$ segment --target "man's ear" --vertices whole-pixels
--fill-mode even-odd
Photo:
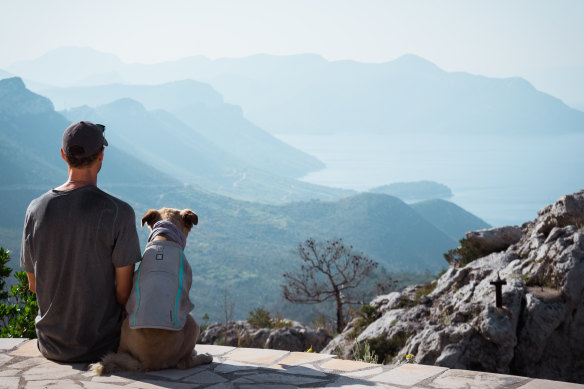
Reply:
[[[186,228],[190,230],[193,226],[198,224],[198,218],[197,214],[193,211],[189,209],[184,209],[186,210],[181,211],[180,215]]]
[[[142,217],[141,224],[143,227],[146,222],[151,229],[156,222],[161,220],[161,218],[160,213],[157,211],[159,210],[151,209]]]

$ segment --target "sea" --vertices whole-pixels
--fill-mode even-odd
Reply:
[[[536,136],[498,135],[494,136],[413,134],[387,135],[360,133],[314,134],[275,134],[279,139],[319,159],[326,165],[325,169],[308,174],[300,180],[311,183],[355,190],[363,192],[375,187],[393,183],[427,180],[447,185],[454,194],[449,200],[494,226],[519,225],[536,218],[538,210],[558,200],[562,195],[575,192],[584,188],[584,132],[580,134]]]

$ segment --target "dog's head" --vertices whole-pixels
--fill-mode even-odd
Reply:
[[[162,220],[171,222],[180,228],[187,237],[193,226],[198,224],[198,217],[196,213],[190,209],[179,210],[172,208],[162,208],[158,210],[151,209],[142,217],[142,225],[147,224],[151,230],[155,223]]]

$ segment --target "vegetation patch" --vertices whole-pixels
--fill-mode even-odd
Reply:
[[[371,305],[365,304],[360,307],[360,309],[357,313],[358,317],[356,318],[353,330],[349,335],[349,339],[354,339],[367,327],[381,316],[377,309]]]
[[[446,261],[451,265],[457,267],[464,267],[468,264],[479,258],[483,257],[487,253],[484,253],[479,249],[471,244],[468,239],[464,238],[459,241],[460,242],[460,246],[456,248],[449,251],[443,255]]]
[[[271,319],[269,311],[262,308],[257,308],[250,312],[246,322],[257,328],[273,328],[274,326]]]
[[[419,302],[422,296],[425,296],[429,294],[434,291],[437,285],[437,281],[432,281],[425,284],[415,292],[413,303],[415,305],[419,304]]]
[[[5,338],[36,338],[35,321],[38,311],[36,295],[30,291],[26,272],[21,271],[14,274],[18,284],[11,287],[10,292],[5,290],[6,286],[5,279],[10,276],[12,269],[6,266],[10,260],[10,254],[8,250],[0,247],[0,337]]]
[[[372,355],[376,355],[383,363],[389,363],[399,352],[406,344],[411,335],[402,331],[400,331],[390,338],[382,336],[373,338],[367,340]]]
[[[369,342],[365,341],[363,344],[357,341],[353,349],[353,360],[367,363],[378,364],[379,357],[371,348]]]

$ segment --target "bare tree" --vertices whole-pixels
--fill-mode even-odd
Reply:
[[[232,321],[233,315],[234,306],[235,304],[231,296],[228,292],[227,289],[223,289],[223,308],[225,317],[225,321],[226,325],[229,321]]]
[[[337,325],[337,332],[340,333],[344,327],[343,305],[348,304],[359,304],[363,303],[355,297],[355,292],[361,282],[378,264],[362,254],[356,254],[352,252],[353,247],[344,245],[341,239],[329,240],[325,242],[318,242],[311,238],[298,245],[297,251],[303,263],[299,272],[289,272],[284,274],[285,282],[282,286],[283,297],[287,300],[294,303],[316,304],[332,299],[336,301]]]

